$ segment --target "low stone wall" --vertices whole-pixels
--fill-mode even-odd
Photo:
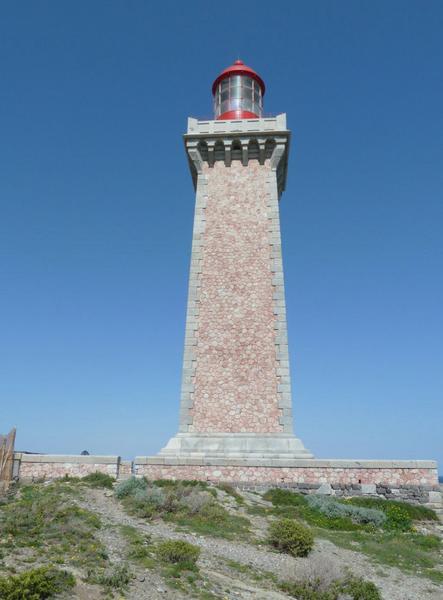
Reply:
[[[105,473],[118,479],[121,460],[119,456],[77,455],[51,455],[35,454],[15,453],[14,459],[15,467],[15,477],[20,480],[27,481],[32,481],[44,479],[48,480],[61,478],[66,475],[78,477],[82,477],[94,472],[100,472]]]
[[[214,482],[225,482],[244,489],[263,491],[272,487],[282,487],[305,493],[317,493],[341,496],[369,495],[426,504],[440,511],[442,501],[438,483],[437,466],[434,461],[381,461],[309,460],[293,461],[291,466],[266,466],[213,464],[209,465],[199,464],[198,459],[189,459],[180,464],[176,461],[155,457],[137,457],[135,461],[135,475],[154,479],[193,479]]]
[[[150,479],[194,479],[216,483],[225,482],[243,489],[265,491],[272,487],[281,487],[304,493],[328,494],[343,497],[365,495],[396,499],[429,505],[442,515],[443,510],[441,489],[438,483],[437,464],[433,461],[364,461],[304,459],[292,461],[290,466],[279,465],[249,464],[245,459],[231,460],[229,466],[221,460],[210,461],[218,464],[203,464],[198,458],[179,461],[158,457],[137,457],[134,463],[116,456],[51,455],[14,453],[14,478],[23,481],[50,480],[70,476],[81,477],[97,471],[108,474],[117,479],[126,479],[134,474],[139,477],[145,476]]]

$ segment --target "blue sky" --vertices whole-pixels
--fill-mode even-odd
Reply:
[[[239,57],[256,69],[266,81],[265,110],[269,113],[287,112],[293,135],[287,190],[280,201],[296,432],[317,457],[443,459],[442,237],[443,141],[443,5],[438,1],[311,2],[239,3],[226,1],[220,6],[205,2],[40,1],[0,2],[0,432],[17,425],[19,449],[57,453],[119,453],[126,457],[154,453],[176,432],[194,196],[181,136],[188,116],[211,117],[210,85],[220,70]]]

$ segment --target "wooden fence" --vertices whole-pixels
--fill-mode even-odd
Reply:
[[[13,478],[14,448],[16,432],[15,427],[6,435],[0,434],[0,493],[1,493],[7,490]]]

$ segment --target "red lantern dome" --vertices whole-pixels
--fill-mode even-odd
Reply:
[[[214,112],[216,120],[244,119],[261,117],[263,113],[263,98],[265,91],[265,84],[259,75],[252,69],[246,65],[240,60],[236,60],[234,64],[221,72],[214,82],[212,87],[212,91],[214,98]]]

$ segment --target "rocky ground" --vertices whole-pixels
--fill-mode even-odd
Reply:
[[[73,592],[62,596],[82,600],[101,600],[105,598],[136,600],[154,600],[161,599],[182,600],[190,598],[205,600],[279,600],[294,598],[281,591],[277,582],[320,578],[328,583],[339,579],[350,573],[376,584],[384,600],[443,600],[443,584],[437,584],[427,578],[407,573],[395,567],[380,564],[364,554],[334,544],[332,534],[325,540],[317,531],[313,551],[305,558],[296,558],[273,550],[265,540],[271,516],[260,514],[260,509],[273,506],[259,495],[249,492],[240,492],[240,501],[225,491],[217,489],[217,502],[234,515],[247,517],[251,523],[252,535],[229,539],[194,533],[190,530],[159,518],[149,519],[133,516],[126,511],[122,502],[115,497],[113,490],[80,485],[69,501],[97,516],[102,525],[93,534],[105,550],[110,565],[128,565],[131,576],[128,586],[112,589],[88,582],[84,567],[77,566],[65,556],[59,562],[60,568],[66,568],[74,574],[77,582]],[[166,576],[160,565],[145,565],[131,558],[126,530],[155,543],[162,540],[184,540],[200,548],[201,552],[198,562],[198,575],[181,585],[181,581]],[[420,526],[423,533],[443,534],[443,524],[426,522]],[[14,550],[20,553],[21,569],[27,561],[31,562],[32,548],[25,547]],[[9,569],[17,556],[11,551],[9,556],[3,552],[4,565]],[[43,564],[40,558],[31,565],[33,567]],[[350,600],[347,595],[341,600]]]
[[[183,539],[199,546],[202,551],[199,566],[208,590],[217,596],[231,600],[238,599],[276,600],[290,597],[274,589],[272,582],[265,579],[257,583],[254,579],[254,572],[269,572],[284,580],[291,580],[321,573],[332,580],[349,570],[354,574],[374,582],[379,587],[384,600],[443,600],[443,587],[423,578],[408,575],[396,568],[373,564],[370,559],[359,553],[337,547],[328,540],[317,539],[312,553],[307,558],[296,558],[271,551],[260,539],[264,537],[267,524],[265,519],[248,515],[259,541],[255,544],[231,541],[177,531],[176,527],[163,522],[151,523],[129,516],[109,492],[98,490],[88,490],[88,494],[82,501],[83,506],[93,512],[99,514],[104,525],[100,535],[114,561],[124,560],[126,543],[119,532],[119,525],[130,525],[142,532],[158,538]],[[159,574],[150,570],[135,569],[135,577],[126,596],[129,600],[143,600],[162,598],[181,599],[190,598],[189,594],[167,587]],[[244,493],[245,501],[250,504],[265,503],[257,494]],[[237,509],[229,496],[225,495],[224,502],[234,510],[245,511],[244,507]],[[230,566],[232,560],[247,568],[243,571],[233,570]],[[85,595],[79,587],[77,598],[93,597]]]

